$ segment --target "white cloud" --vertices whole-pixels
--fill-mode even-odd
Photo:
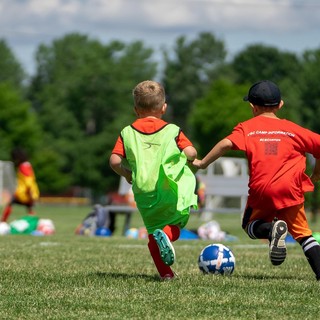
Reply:
[[[228,48],[234,52],[253,42],[272,44],[298,52],[307,48],[317,48],[320,43],[318,33],[320,29],[320,1],[316,0],[163,0],[159,1],[143,0],[0,0],[0,38],[5,38],[19,56],[25,59],[24,52],[30,52],[43,42],[50,43],[53,39],[61,37],[70,32],[80,32],[105,41],[112,39],[118,39],[124,41],[143,40],[149,45],[158,46],[162,44],[170,45],[179,35],[194,36],[201,31],[208,31],[213,33],[224,40]]]
[[[22,7],[26,8],[28,13],[41,16],[45,16],[53,12],[55,12],[59,11],[59,9],[63,7],[65,3],[62,2],[64,1],[56,0],[47,0],[43,1],[35,0],[32,0],[28,1],[24,1]],[[22,0],[20,3],[22,4]],[[66,1],[67,3],[70,1]]]

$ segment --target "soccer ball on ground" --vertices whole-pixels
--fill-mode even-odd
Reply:
[[[138,239],[139,234],[139,230],[136,228],[131,228],[129,229],[125,232],[125,234],[126,238],[131,239]]]
[[[230,275],[233,273],[235,266],[235,258],[231,250],[227,247],[222,244],[210,244],[203,249],[200,254],[198,260],[198,264],[199,268],[204,274],[225,275]]]
[[[10,234],[11,229],[9,224],[6,222],[0,222],[0,235],[5,235]]]
[[[55,227],[52,220],[48,219],[39,219],[39,221],[37,227],[37,231],[41,232],[44,235],[51,235],[55,233]]]

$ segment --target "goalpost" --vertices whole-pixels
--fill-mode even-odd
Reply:
[[[10,161],[0,161],[0,206],[4,206],[5,204],[9,202],[14,192],[16,185],[16,176],[14,166],[12,162]]]

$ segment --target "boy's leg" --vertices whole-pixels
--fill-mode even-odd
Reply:
[[[256,220],[249,223],[246,229],[246,231],[250,238],[255,239],[268,239],[270,243],[269,248],[269,256],[270,260],[273,265],[279,265],[283,263],[286,257],[286,252],[287,252],[286,248],[285,239],[287,235],[287,230],[288,230],[286,222],[282,220],[276,220],[273,222],[265,222],[262,220]]]
[[[310,236],[302,239],[299,242],[310,265],[315,274],[318,281],[320,280],[320,246],[318,242],[316,241],[314,237]]]
[[[244,213],[242,220],[242,227],[251,239],[269,239],[270,241],[270,237],[272,230],[272,221],[274,216],[274,212],[269,214],[256,209],[250,208],[252,207],[247,206]]]
[[[286,222],[282,220],[274,220],[273,222],[269,221],[274,217],[275,213],[270,213],[259,210],[252,209],[251,207],[247,207],[242,220],[242,226],[250,238],[255,239],[268,239],[270,243],[269,248],[269,256],[270,260],[273,265],[279,265],[283,263],[286,257],[286,247],[285,240],[287,233],[288,228]]]
[[[7,222],[8,219],[12,211],[12,207],[14,203],[17,203],[17,201],[15,197],[13,196],[10,201],[5,207],[2,214],[1,221],[3,222]]]
[[[320,246],[319,244],[312,235],[312,231],[309,227],[303,203],[301,205],[290,208],[287,209],[285,213],[287,215],[286,220],[288,224],[289,230],[294,239],[300,244],[307,259],[311,267],[315,274],[317,280],[320,280]]]
[[[164,227],[163,230],[166,234],[171,242],[173,242],[179,239],[180,235],[180,228],[178,226],[174,225],[168,225]]]
[[[8,219],[11,213],[12,209],[12,205],[10,204],[8,204],[4,209],[1,219],[2,222],[6,222]]]
[[[171,265],[174,263],[175,257],[175,251],[173,246],[171,242],[175,241],[179,238],[180,234],[180,229],[178,226],[174,225],[167,225],[162,229],[164,230],[159,229],[155,230],[154,234],[153,232],[153,237],[158,247],[159,252],[162,260],[166,265]]]
[[[162,260],[165,264],[170,266],[174,263],[175,259],[175,251],[173,246],[168,236],[164,231],[160,229],[156,229],[153,234],[153,237],[158,247],[159,252]]]
[[[163,262],[161,257],[160,254],[158,246],[152,234],[148,235],[149,240],[148,247],[151,255],[153,259],[155,265],[162,279],[167,279],[174,278],[174,274],[171,268]]]
[[[263,220],[255,220],[251,222],[250,222],[245,229],[246,232],[251,239],[269,239],[271,233],[272,227],[272,222],[266,222]]]
[[[33,209],[33,203],[26,203],[28,204],[23,204],[26,206],[28,214],[31,215],[35,215],[35,213]]]

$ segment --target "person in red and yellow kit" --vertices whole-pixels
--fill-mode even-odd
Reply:
[[[286,237],[288,231],[300,245],[317,279],[320,280],[320,245],[313,236],[308,224],[304,206],[304,193],[314,190],[314,183],[320,180],[320,135],[287,120],[278,118],[276,114],[282,107],[284,103],[281,99],[281,94],[277,85],[270,81],[264,80],[256,83],[252,86],[244,100],[249,102],[253,114],[253,118],[238,124],[228,136],[217,143],[205,157],[201,160],[196,159],[193,163],[195,167],[203,169],[230,149],[245,151],[248,160],[250,176],[249,183],[249,192],[247,204],[242,221],[242,227],[251,239],[269,239],[269,257],[272,264],[277,266],[283,263],[286,257]],[[308,177],[305,172],[306,168],[306,153],[312,154],[316,160],[312,176]]]
[[[17,171],[17,182],[16,189],[13,196],[11,200],[4,209],[1,219],[2,222],[6,222],[11,214],[13,204],[17,204],[25,206],[27,210],[28,214],[33,215],[34,213],[33,208],[34,204],[39,198],[39,189],[37,184],[35,175],[31,164],[28,160],[26,152],[20,148],[16,148],[12,151],[11,156]]]

